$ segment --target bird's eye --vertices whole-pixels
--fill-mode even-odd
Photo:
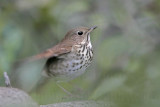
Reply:
[[[78,31],[77,34],[79,35],[83,35],[83,32],[82,31]]]

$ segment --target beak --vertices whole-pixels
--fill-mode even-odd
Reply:
[[[89,29],[88,33],[92,32],[93,30],[97,28],[97,26],[94,26]]]

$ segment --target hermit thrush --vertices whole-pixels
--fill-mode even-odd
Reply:
[[[73,79],[79,76],[85,72],[85,70],[90,64],[93,58],[93,51],[91,42],[90,37],[90,33],[97,27],[96,26],[89,28],[85,27],[81,27],[73,29],[72,29],[67,33],[62,41],[53,47],[39,54],[32,57],[31,58],[30,60],[36,60],[46,58],[47,60],[45,64],[43,72],[42,72],[44,76],[50,77],[54,77],[57,81],[68,81]]]

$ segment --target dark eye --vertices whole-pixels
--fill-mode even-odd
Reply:
[[[83,35],[83,32],[82,31],[78,31],[77,34],[79,35]]]

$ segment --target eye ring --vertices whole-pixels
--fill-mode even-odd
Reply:
[[[83,35],[83,31],[78,31],[77,34],[79,35]]]

